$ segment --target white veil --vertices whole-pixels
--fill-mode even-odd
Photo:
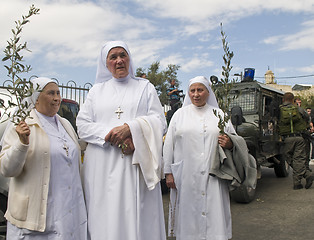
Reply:
[[[189,84],[187,91],[187,95],[184,100],[183,107],[191,104],[192,103],[188,93],[189,93],[189,89],[192,84],[195,83],[201,83],[207,88],[209,92],[209,96],[207,100],[207,104],[215,108],[219,108],[217,100],[215,95],[212,89],[211,89],[209,80],[206,77],[202,76],[197,76],[197,77],[190,79]]]
[[[109,42],[108,42],[102,47],[100,55],[98,59],[98,63],[96,77],[95,83],[99,83],[108,81],[112,78],[112,74],[108,69],[106,65],[106,61],[107,57],[108,54],[111,49],[117,47],[121,47],[125,49],[128,54],[130,60],[129,67],[129,74],[131,78],[135,78],[132,58],[129,50],[127,44],[122,41],[111,41]]]

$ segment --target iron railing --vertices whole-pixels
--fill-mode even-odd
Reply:
[[[65,98],[73,100],[77,102],[80,106],[85,102],[86,98],[88,92],[92,86],[92,84],[90,83],[85,83],[82,88],[82,86],[78,86],[76,82],[72,80],[69,81],[65,84],[60,84],[57,78],[52,78],[52,80],[56,81],[59,87],[62,98]],[[10,88],[11,85],[11,88],[13,84],[11,80],[7,80],[3,82],[2,87],[0,84],[0,89],[6,89]],[[36,76],[31,76],[29,80],[33,78],[38,77]]]

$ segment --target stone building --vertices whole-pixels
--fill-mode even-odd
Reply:
[[[304,84],[295,84],[294,86],[286,85],[280,85],[275,82],[275,78],[274,74],[271,70],[267,70],[264,76],[265,78],[265,84],[266,84],[272,87],[280,90],[286,92],[292,92],[295,96],[299,96],[306,99],[314,95],[314,85]]]

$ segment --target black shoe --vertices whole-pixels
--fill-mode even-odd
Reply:
[[[305,188],[308,189],[312,186],[314,178],[314,176],[312,175],[310,176],[307,178],[306,177],[306,181]]]
[[[303,187],[303,185],[301,184],[298,184],[294,185],[293,189],[296,190],[302,189]]]

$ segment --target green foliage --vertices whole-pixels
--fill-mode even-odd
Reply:
[[[10,79],[11,85],[8,86],[9,93],[16,97],[16,103],[13,101],[8,101],[8,105],[6,107],[3,102],[0,107],[4,109],[6,114],[9,118],[12,117],[12,122],[16,123],[16,124],[25,119],[29,116],[30,110],[28,110],[28,103],[23,101],[27,97],[31,96],[34,90],[32,84],[25,79],[21,77],[22,74],[31,71],[31,65],[23,65],[23,58],[22,51],[25,50],[30,51],[27,47],[27,42],[20,43],[21,35],[23,27],[29,22],[29,18],[33,15],[39,14],[39,10],[32,5],[27,16],[22,16],[22,20],[15,21],[15,29],[11,29],[13,36],[7,43],[8,44],[4,50],[5,56],[2,60],[4,62],[8,61],[9,65],[4,66],[7,70],[7,75]],[[17,107],[17,110],[11,115],[11,113],[8,113],[8,109],[13,107]]]
[[[228,96],[231,89],[235,80],[231,80],[229,79],[232,68],[231,63],[231,59],[233,58],[234,54],[229,48],[226,35],[222,28],[222,22],[221,25],[221,31],[222,41],[224,53],[223,58],[224,64],[222,67],[222,77],[219,82],[214,85],[213,86],[213,90],[217,99],[219,107],[224,113],[224,116],[219,115],[214,109],[214,113],[218,118],[219,116],[219,121],[218,126],[220,130],[220,133],[224,133],[224,129],[227,122],[229,121],[230,117],[228,114],[229,107],[231,100]]]
[[[298,97],[301,99],[302,105],[301,105],[303,109],[305,109],[309,107],[310,108],[314,108],[314,95],[300,96],[302,95],[295,95],[295,98]]]
[[[159,71],[160,66],[160,62],[156,62],[152,63],[148,70],[146,74],[143,68],[137,68],[136,72],[136,76],[140,76],[144,73],[145,73],[150,82],[155,86],[157,92],[162,105],[168,104],[168,100],[169,98],[167,95],[167,90],[170,85],[170,80],[175,79],[178,86],[180,84],[179,83],[177,79],[177,72],[180,67],[179,65],[169,64],[166,69],[167,70]]]

